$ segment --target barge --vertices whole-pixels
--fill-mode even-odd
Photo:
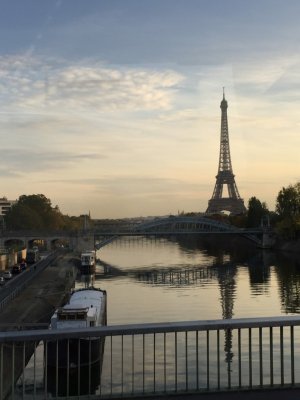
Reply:
[[[62,330],[103,326],[107,324],[107,306],[106,291],[93,287],[87,287],[89,288],[79,289],[72,292],[68,303],[56,310],[51,319],[50,328],[57,331]],[[104,339],[97,337],[90,337],[78,339],[65,339],[48,342],[46,346],[46,355],[47,365],[55,367],[68,368],[94,364],[100,360],[102,356],[104,344]]]

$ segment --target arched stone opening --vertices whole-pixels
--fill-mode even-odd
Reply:
[[[70,246],[70,241],[68,239],[64,238],[56,238],[52,240],[51,239],[50,245],[51,249],[56,250],[54,249],[63,248],[69,248]]]
[[[47,241],[43,239],[39,238],[34,238],[28,241],[28,248],[38,247],[38,248],[40,251],[47,250]]]
[[[26,247],[26,245],[24,241],[20,239],[12,238],[7,240],[4,243],[4,247],[7,249],[20,250]]]

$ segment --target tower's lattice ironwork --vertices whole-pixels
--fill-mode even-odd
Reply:
[[[235,181],[235,175],[233,174],[231,161],[229,139],[227,112],[228,104],[225,98],[225,94],[223,89],[223,98],[220,105],[221,111],[221,130],[220,149],[218,173],[216,177],[216,182],[212,197],[209,201],[206,213],[219,213],[222,211],[227,211],[231,214],[237,214],[244,213],[246,210],[243,199],[241,199]],[[223,186],[227,184],[228,193],[228,197],[222,197],[223,193]]]

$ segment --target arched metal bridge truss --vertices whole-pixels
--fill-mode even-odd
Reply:
[[[154,235],[187,234],[235,234],[244,236],[258,244],[261,244],[261,239],[256,236],[258,235],[262,235],[262,229],[253,229],[249,230],[245,229],[241,229],[225,223],[204,217],[193,217],[171,216],[173,217],[157,218],[147,222],[136,224],[129,224],[125,226],[116,226],[112,229],[106,230],[97,230],[96,234],[117,235],[115,236],[130,235]]]
[[[203,217],[198,218],[190,217],[169,217],[167,218],[162,218],[153,220],[150,222],[140,224],[136,226],[134,230],[137,232],[165,231],[168,232],[185,232],[191,233],[192,231],[199,232],[237,232],[237,228],[225,223],[207,218]]]

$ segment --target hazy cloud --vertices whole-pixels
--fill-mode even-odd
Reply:
[[[128,111],[167,109],[171,107],[175,88],[183,79],[183,75],[171,70],[157,70],[130,68],[119,68],[107,67],[98,62],[82,62],[77,65],[69,65],[62,61],[44,60],[32,57],[2,56],[0,60],[0,86],[2,90],[2,104],[7,109],[40,112],[75,112],[87,110],[91,111],[104,112],[117,110]]]
[[[13,174],[22,175],[31,172],[40,172],[46,170],[48,171],[60,169],[69,166],[71,166],[84,161],[96,160],[104,158],[105,156],[94,153],[79,153],[75,154],[62,151],[49,151],[33,149],[5,149],[1,154],[0,171],[2,171],[2,175],[9,176]]]

